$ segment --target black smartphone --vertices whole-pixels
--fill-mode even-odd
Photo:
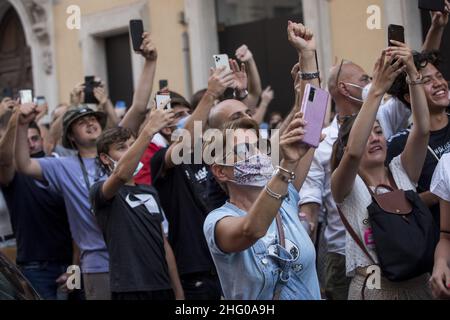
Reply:
[[[93,92],[94,88],[100,86],[100,83],[97,81],[95,81],[95,76],[86,76],[85,78],[84,87],[85,85],[84,94],[84,103],[89,104],[98,104],[99,102],[95,96]]]
[[[420,9],[428,11],[439,11],[444,12],[445,10],[445,0],[419,0],[419,9]]]
[[[162,90],[164,88],[168,88],[168,80],[162,79],[164,80],[159,80],[159,90]]]
[[[403,26],[399,25],[390,24],[388,27],[388,46],[396,46],[390,42],[393,40],[400,42],[405,43],[404,28]]]
[[[131,38],[134,51],[140,52],[141,50],[140,48],[142,44],[143,40],[142,36],[144,32],[143,24],[143,20],[130,20],[129,26],[129,30]]]

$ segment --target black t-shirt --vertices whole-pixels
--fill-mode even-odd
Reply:
[[[17,243],[17,258],[16,260],[18,264],[38,261],[50,261],[71,264],[72,260],[72,239],[69,227],[65,205],[62,197],[49,187],[47,187],[33,178],[17,173],[10,184],[1,188],[3,192],[10,214],[11,222]]]
[[[449,120],[449,124],[441,130],[430,132],[429,145],[435,153],[438,158],[447,153],[450,152],[450,118]],[[438,163],[438,161],[434,155],[429,151],[428,151],[418,184],[417,192],[420,193],[430,190],[430,186],[433,174]],[[411,129],[407,129],[398,133],[389,139],[387,157],[386,163],[390,163],[391,160],[402,153],[406,144]],[[431,211],[438,225],[440,224],[439,203],[430,208]]]
[[[203,231],[203,225],[206,217],[209,212],[207,181],[208,171],[207,165],[199,164],[184,164],[178,165],[170,169],[163,173],[165,155],[168,149],[167,147],[158,151],[153,157],[151,161],[151,168],[153,184],[158,191],[164,212],[169,223],[169,232],[168,239],[174,251],[178,267],[178,271],[180,275],[214,270],[214,265],[205,238]]]
[[[90,199],[100,228],[103,233],[110,258],[110,284],[112,292],[154,291],[171,289],[170,280],[165,254],[162,226],[163,217],[157,194],[154,188],[148,185],[122,186],[115,197],[109,201],[105,200],[101,191],[104,180],[93,185],[90,192]]]

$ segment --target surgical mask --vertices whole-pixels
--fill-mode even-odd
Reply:
[[[190,116],[191,115],[188,115],[184,117],[179,120],[176,126],[178,130],[179,129],[183,129]]]
[[[138,165],[135,170],[133,174],[133,177],[135,177],[140,171],[143,167],[144,166],[142,162],[139,162]],[[112,168],[110,168],[111,172],[114,171],[115,167],[116,167],[118,162],[111,158],[110,156],[106,155],[108,158],[112,163]]]
[[[362,93],[362,98],[365,102],[366,101],[370,90],[372,85],[372,83],[370,83],[364,87]]]
[[[357,98],[352,96],[353,95],[348,95],[347,97],[352,100],[357,102],[364,103],[364,100],[362,99]],[[360,86],[352,83],[343,83],[345,84],[349,86],[350,86],[361,89],[363,93],[365,87]]]
[[[244,186],[263,187],[269,182],[273,174],[274,170],[271,159],[268,155],[264,154],[257,154],[248,158],[248,159],[237,162],[233,165],[234,169],[234,180],[229,180],[236,184]]]

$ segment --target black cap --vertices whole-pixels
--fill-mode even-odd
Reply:
[[[106,125],[106,114],[102,112],[95,111],[83,105],[78,107],[70,109],[64,114],[63,119],[63,130],[62,145],[66,148],[71,149],[75,148],[68,138],[68,134],[70,127],[76,120],[86,116],[95,115],[103,130]]]

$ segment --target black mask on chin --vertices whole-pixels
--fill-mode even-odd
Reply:
[[[34,154],[33,154],[29,157],[34,158],[42,158],[46,156],[44,151],[39,151],[41,152],[38,152]]]

